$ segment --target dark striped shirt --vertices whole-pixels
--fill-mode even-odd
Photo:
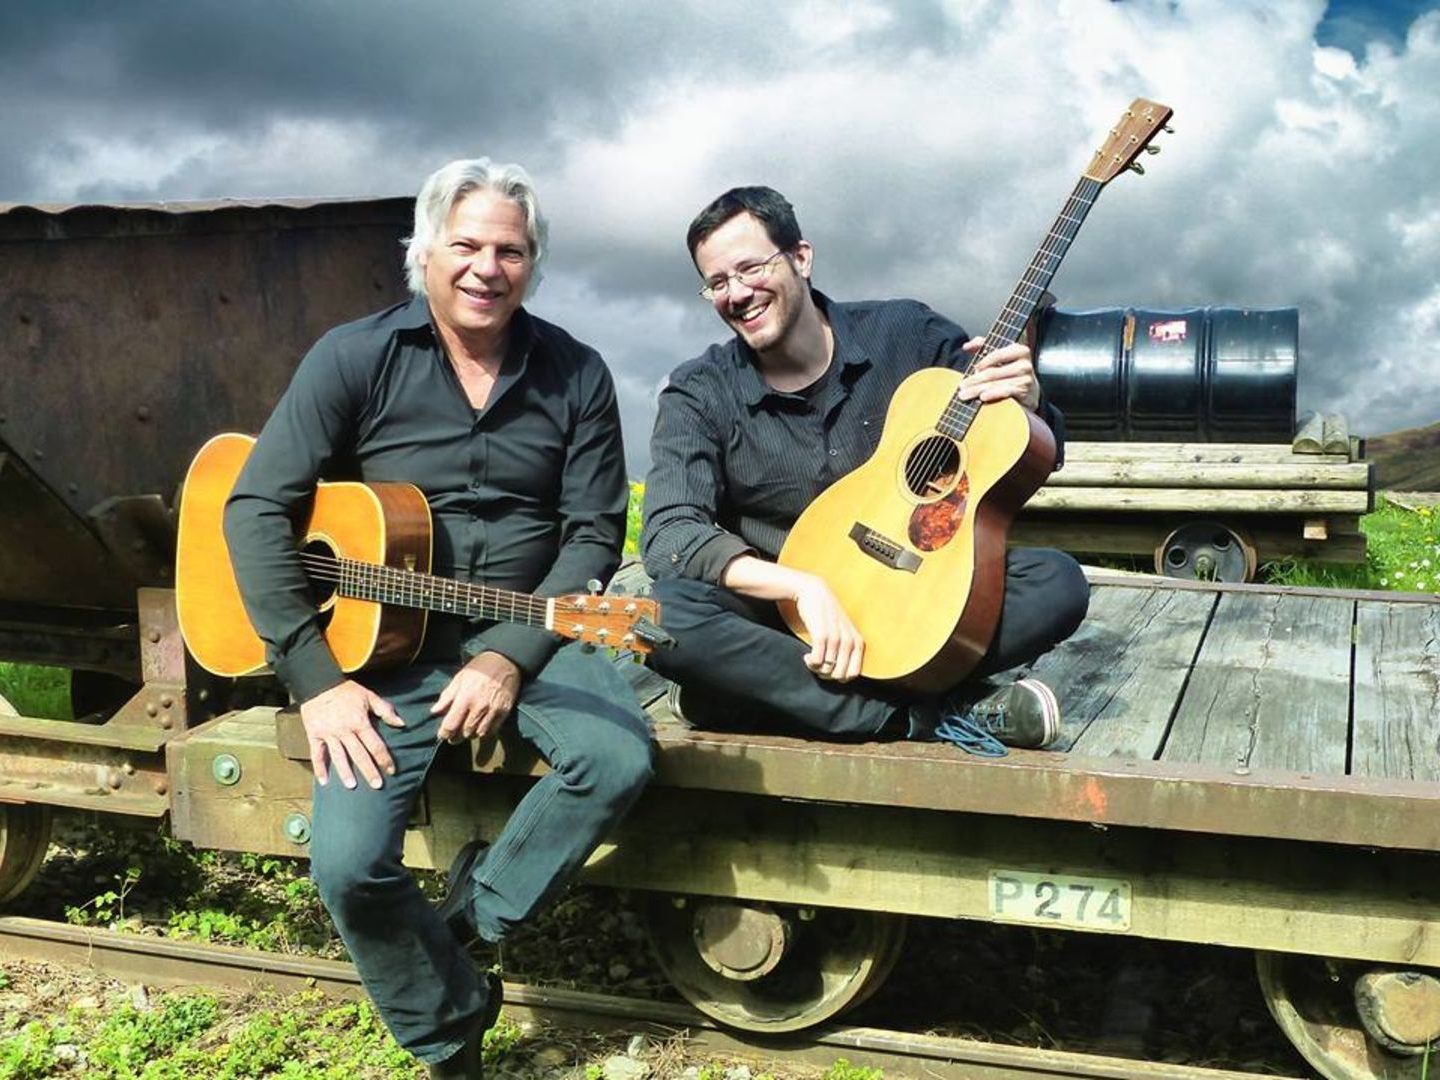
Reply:
[[[646,487],[642,551],[647,571],[655,578],[690,577],[715,583],[734,557],[749,552],[773,560],[797,517],[822,490],[869,458],[877,445],[890,399],[903,378],[927,366],[966,367],[969,358],[960,349],[967,336],[961,327],[919,302],[907,300],[837,303],[815,290],[812,294],[829,321],[834,335],[834,360],[817,394],[782,392],[767,386],[758,371],[753,353],[739,337],[712,346],[699,357],[675,369],[662,392],[651,444],[652,464]],[[1056,434],[1057,454],[1063,449],[1063,418],[1046,402],[1040,413]]]
[[[310,588],[293,550],[291,516],[303,506],[319,476],[410,482],[423,490],[432,514],[434,573],[544,596],[582,590],[589,578],[606,580],[618,564],[628,495],[618,414],[611,377],[599,354],[561,329],[520,310],[512,321],[509,350],[484,409],[472,408],[433,328],[424,297],[329,331],[307,354],[261,434],[227,504],[225,532],[246,605],[278,676],[302,703],[344,678],[320,633]],[[542,629],[511,623],[454,624],[447,617],[431,616],[426,650],[466,637],[462,652],[499,651],[532,677],[559,646],[557,637]]]

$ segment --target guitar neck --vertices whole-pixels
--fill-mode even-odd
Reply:
[[[338,578],[332,583],[339,594],[346,597],[411,608],[528,625],[546,629],[551,629],[551,602],[546,598],[483,585],[478,585],[346,558],[332,560]]]
[[[1075,238],[1104,185],[1099,181],[1083,175],[1059,213],[997,318],[990,328],[975,359],[1018,341]],[[982,405],[978,399],[963,401],[957,392],[948,404],[937,427],[943,433],[962,440]]]

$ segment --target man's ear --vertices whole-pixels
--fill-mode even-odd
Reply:
[[[792,250],[792,257],[797,270],[802,277],[808,280],[813,266],[814,251],[808,241],[800,240]]]

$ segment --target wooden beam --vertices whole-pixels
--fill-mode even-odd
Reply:
[[[1047,487],[1041,490],[1026,504],[1027,509],[1081,511],[1141,511],[1269,513],[1283,512],[1313,514],[1365,514],[1371,509],[1371,494],[1362,490],[1273,490],[1113,487]]]
[[[1371,483],[1371,467],[1364,462],[1345,464],[1302,461],[1297,462],[1196,463],[1185,461],[1118,460],[1114,461],[1068,460],[1064,467],[1049,477],[1044,487],[1171,487],[1225,489],[1368,489]]]
[[[1095,442],[1067,441],[1065,447],[1066,462],[1077,461],[1133,461],[1231,464],[1252,463],[1274,463],[1347,464],[1350,459],[1348,454],[1298,454],[1287,444],[1235,443]]]

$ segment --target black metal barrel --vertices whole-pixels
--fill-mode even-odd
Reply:
[[[1241,442],[1283,443],[1292,440],[1295,423],[1298,354],[1298,310],[1294,307],[1273,309],[1204,307],[1175,309],[1108,308],[1084,310],[1048,309],[1040,319],[1036,362],[1045,393],[1065,413],[1069,437],[1090,441]]]

